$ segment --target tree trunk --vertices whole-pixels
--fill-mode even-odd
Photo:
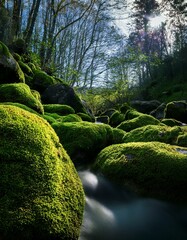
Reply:
[[[42,0],[34,0],[32,5],[31,10],[29,14],[29,17],[27,22],[27,26],[24,34],[24,38],[27,45],[29,45],[29,43],[30,43],[33,32],[34,27],[38,13],[41,1]]]

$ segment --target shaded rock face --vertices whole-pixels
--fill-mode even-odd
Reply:
[[[21,82],[25,82],[25,79],[24,74],[21,69],[19,65],[10,53],[7,47],[1,42],[0,43],[0,83],[10,83]]]
[[[49,124],[40,117],[14,106],[6,105],[1,105],[0,108],[0,200],[0,239],[7,240],[19,240],[23,239],[28,240],[77,240],[79,235],[79,231],[82,221],[84,206],[84,194],[81,182],[72,162],[62,146],[59,142],[59,139]]]
[[[157,108],[150,112],[150,116],[151,115],[156,118],[159,119],[159,120],[164,118],[165,114],[164,110],[165,110],[166,105],[167,104],[163,103],[162,104],[157,107]]]
[[[160,102],[156,100],[148,101],[144,101],[134,100],[136,101],[131,101],[130,105],[138,111],[142,113],[146,113],[148,114],[155,109],[161,104]]]
[[[175,119],[184,123],[187,123],[187,103],[184,101],[174,101],[172,102],[171,102],[166,105],[165,112],[165,118],[171,118]]]
[[[46,104],[65,104],[70,106],[74,108],[75,112],[86,112],[85,108],[81,102],[80,98],[77,95],[73,89],[69,86],[65,84],[61,83],[60,83],[48,87],[43,93],[41,97],[42,97],[42,102]]]

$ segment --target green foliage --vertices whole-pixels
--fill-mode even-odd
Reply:
[[[58,104],[45,104],[43,105],[44,109],[44,112],[52,113],[56,113],[60,115],[74,114],[75,112],[75,111],[72,107],[68,105]]]
[[[17,107],[8,105],[0,105],[0,184],[1,188],[0,201],[0,234],[3,239],[25,239],[29,240],[50,239],[69,239],[74,240],[78,239],[80,228],[82,221],[84,206],[84,193],[81,182],[72,162],[60,143],[58,138],[54,131],[46,121],[34,114],[28,112]]]
[[[157,142],[133,142],[131,143],[117,144],[107,147],[100,152],[93,169],[101,172],[105,176],[114,182],[124,186],[128,186],[132,190],[144,196],[179,202],[186,203],[187,201],[187,194],[185,190],[186,189],[187,181],[186,174],[187,176],[187,148],[181,148],[177,146],[172,146],[168,144]]]
[[[0,102],[15,102],[23,104],[29,107],[42,114],[44,113],[43,107],[41,103],[38,99],[35,98],[30,89],[29,86],[23,83],[14,83],[10,84],[1,84],[0,87]]]

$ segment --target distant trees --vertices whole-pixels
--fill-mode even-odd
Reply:
[[[10,45],[17,39],[21,38],[25,41],[27,49],[33,51],[40,59],[41,67],[49,73],[61,77],[71,85],[81,88],[94,88],[92,87],[106,84],[111,87],[122,86],[131,86],[136,84],[142,87],[145,83],[153,81],[162,75],[164,79],[171,78],[174,72],[178,72],[182,79],[186,77],[186,60],[187,28],[186,24],[187,10],[187,4],[185,0],[134,0],[127,6],[131,11],[131,15],[128,20],[131,24],[131,30],[128,37],[124,37],[114,23],[116,18],[117,11],[121,12],[123,18],[123,10],[125,13],[127,2],[122,0],[41,0],[0,0],[0,40]],[[151,18],[163,13],[166,15],[166,21],[156,28],[151,28],[150,24]]]

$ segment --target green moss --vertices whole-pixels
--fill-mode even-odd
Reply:
[[[37,68],[34,63],[30,62],[28,62],[28,66],[30,67],[32,71],[37,70]]]
[[[165,125],[173,127],[174,126],[180,126],[183,124],[181,122],[174,119],[169,118],[171,119],[166,118],[168,119],[165,118],[163,119],[162,119],[161,123],[165,124]]]
[[[43,92],[47,87],[56,83],[55,79],[51,76],[50,76],[46,73],[44,71],[38,70],[34,70],[34,74],[33,78],[34,84],[34,89],[40,92]]]
[[[31,88],[31,92],[34,97],[39,101],[41,102],[41,96],[39,92],[35,90],[32,90]]]
[[[51,113],[45,112],[45,115],[48,116],[52,117],[53,118],[58,121],[60,121],[60,120],[62,116],[58,115],[60,114],[55,113]]]
[[[133,110],[133,108],[126,103],[124,103],[120,108],[120,112],[124,114],[127,114],[125,113],[129,110]]]
[[[129,120],[125,121],[124,121],[116,127],[118,128],[128,132],[136,128],[148,125],[156,125],[160,124],[160,121],[151,116],[146,114],[143,114],[139,116]]]
[[[172,146],[164,143],[156,142],[145,143],[145,142],[128,143],[112,145],[102,150],[98,156],[94,168],[99,171],[113,181],[129,187],[136,192],[144,196],[159,198],[166,200],[170,200],[178,202],[187,202],[187,194],[186,190],[187,182],[187,148],[181,148],[177,146]]]
[[[33,76],[33,73],[30,67],[26,64],[20,60],[19,59],[18,63],[22,71],[29,76]]]
[[[63,116],[58,120],[61,122],[81,122],[82,121],[81,117],[76,114],[69,114],[65,116]]]
[[[9,50],[6,45],[1,42],[0,43],[0,79],[0,83],[25,82],[25,78],[24,74],[21,69],[18,63],[17,62],[10,53]]]
[[[124,139],[126,132],[121,129],[115,128],[113,128],[113,144],[124,143]]]
[[[91,115],[85,114],[87,113],[78,112],[77,115],[80,116],[83,121],[91,122],[95,122],[95,118],[90,116]]]
[[[0,54],[5,56],[9,58],[10,56],[11,58],[11,55],[8,48],[5,44],[0,41]]]
[[[116,111],[111,115],[109,123],[112,127],[115,127],[125,120],[125,115],[118,111]]]
[[[46,121],[50,124],[57,122],[57,120],[51,116],[43,114],[45,115],[41,116],[46,120],[48,120]]]
[[[27,85],[23,83],[15,83],[11,84],[4,84],[0,85],[0,102],[17,102],[25,105],[29,107],[42,114],[43,114],[43,107],[40,101],[37,100],[33,95],[28,85]]]
[[[45,104],[43,105],[44,109],[44,112],[52,113],[56,113],[60,115],[74,114],[75,112],[75,111],[72,107],[68,105],[58,104]]]
[[[0,234],[2,239],[25,239],[30,240],[59,239],[74,240],[78,239],[83,214],[84,202],[84,194],[81,182],[73,165],[69,157],[61,145],[57,136],[54,131],[45,120],[33,114],[14,106],[7,106],[0,105],[0,184],[1,188],[0,199]]]
[[[109,126],[105,124],[97,124],[83,121],[81,122],[71,122],[56,123],[52,124],[52,126],[56,132],[60,139],[60,141],[70,156],[73,161],[77,164],[79,164],[84,161],[85,161],[89,164],[95,157],[100,150],[111,143],[113,138],[112,128]]]
[[[8,102],[2,102],[4,103],[0,103],[0,105],[10,105],[18,107],[25,110],[29,112],[40,116],[40,114],[34,110],[25,105],[20,103]]]
[[[21,56],[17,53],[13,53],[13,55],[14,59],[18,62],[19,61],[21,61]]]
[[[34,86],[33,81],[33,77],[29,76],[26,74],[25,75],[25,82],[32,90]]]
[[[124,138],[124,142],[148,142],[155,141],[173,144],[176,144],[177,139],[179,134],[182,132],[180,127],[174,127],[155,125],[147,125],[133,130],[126,134]]]
[[[142,113],[141,113],[133,109],[129,109],[131,110],[127,110],[125,116],[125,120],[129,120],[140,116],[144,114]]]

